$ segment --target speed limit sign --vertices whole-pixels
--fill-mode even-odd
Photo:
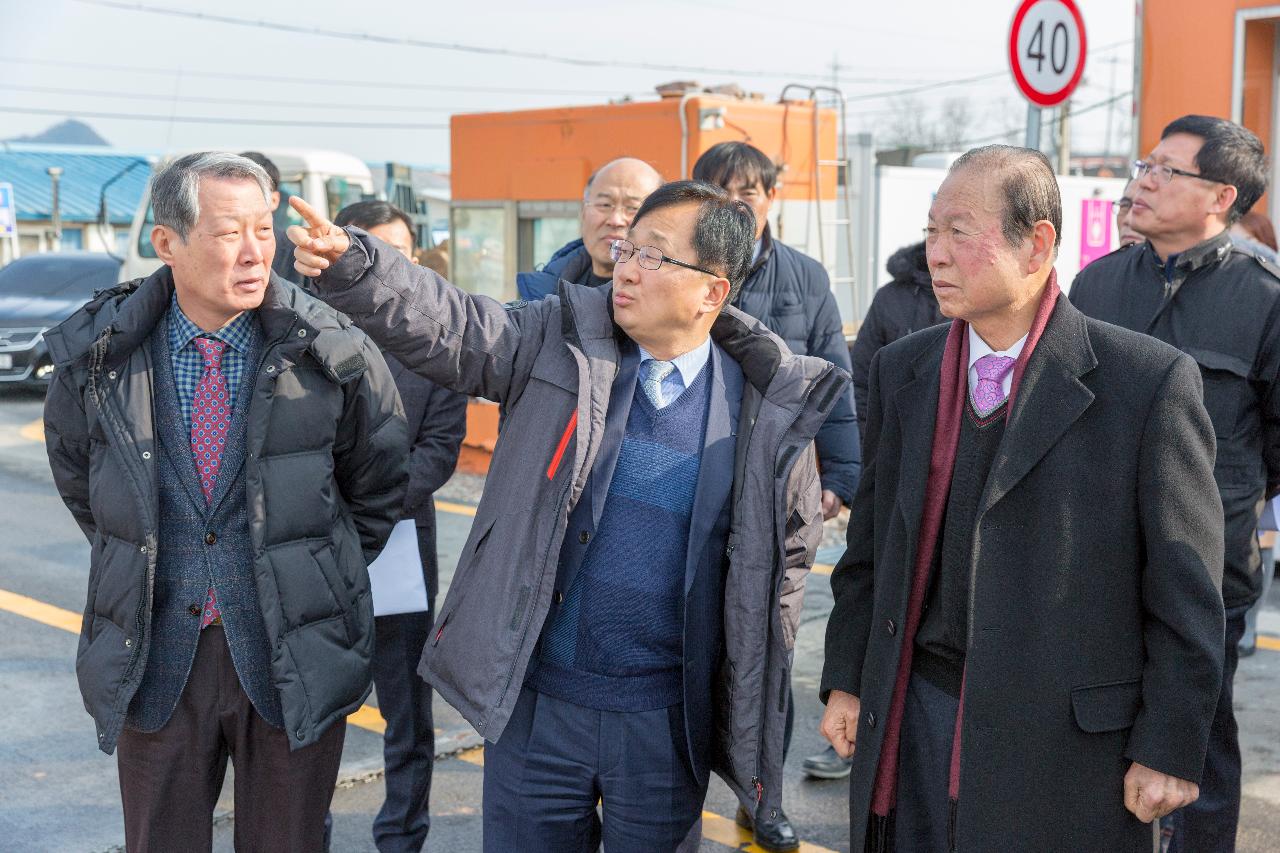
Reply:
[[[1014,16],[1009,39],[1009,58],[1012,72],[1019,89],[1032,103],[1041,107],[1052,107],[1064,102],[1072,93],[1083,75],[1086,53],[1086,37],[1083,19],[1074,0],[1023,0]]]

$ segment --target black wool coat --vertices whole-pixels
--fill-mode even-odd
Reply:
[[[1027,365],[1001,446],[978,508],[973,548],[957,838],[959,850],[1151,852],[1154,832],[1123,808],[1123,777],[1133,761],[1181,778],[1199,780],[1223,671],[1222,514],[1213,479],[1214,437],[1194,360],[1153,339],[1087,318],[1061,297]],[[871,366],[866,463],[848,527],[848,548],[831,577],[835,602],[828,625],[822,698],[835,688],[861,697],[861,714],[850,786],[852,851],[861,851],[901,647],[912,571],[927,481],[947,326],[915,333],[882,349]]]

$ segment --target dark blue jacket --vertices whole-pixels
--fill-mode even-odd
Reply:
[[[592,270],[591,259],[582,240],[578,239],[567,244],[557,251],[541,269],[517,274],[517,285],[519,298],[528,301],[535,301],[557,292],[558,282],[562,279],[571,283],[586,284],[585,278]]]
[[[793,353],[825,359],[848,373],[851,369],[850,355],[844,339],[841,319],[824,267],[815,260],[781,243],[774,242],[766,225],[760,254],[734,302],[735,306],[758,319],[783,339]],[[837,401],[815,439],[823,489],[835,492],[847,505],[852,503],[861,468],[860,440],[852,393],[847,389]]]

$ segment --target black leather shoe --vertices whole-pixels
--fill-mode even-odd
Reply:
[[[742,828],[753,830],[755,845],[771,853],[792,853],[799,850],[800,844],[797,836],[783,810],[778,809],[776,818],[756,823],[746,809],[739,805],[734,821]]]
[[[852,763],[852,757],[847,759],[840,757],[832,746],[828,746],[824,752],[804,759],[802,765],[803,770],[809,777],[821,779],[841,779],[850,775]]]

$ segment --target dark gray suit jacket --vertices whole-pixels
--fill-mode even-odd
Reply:
[[[1000,450],[979,505],[973,547],[957,837],[959,850],[1092,850],[1104,839],[1107,851],[1152,851],[1152,829],[1133,818],[1122,803],[1122,779],[1132,761],[1184,779],[1199,780],[1222,675],[1222,512],[1213,479],[1214,437],[1194,360],[1149,337],[1086,318],[1061,296],[1025,370]],[[850,791],[852,851],[861,851],[902,643],[902,634],[928,476],[947,326],[938,326],[883,347],[871,364],[865,466],[848,527],[848,548],[831,577],[835,604],[828,623],[822,696],[835,688],[861,697],[861,711]]]

